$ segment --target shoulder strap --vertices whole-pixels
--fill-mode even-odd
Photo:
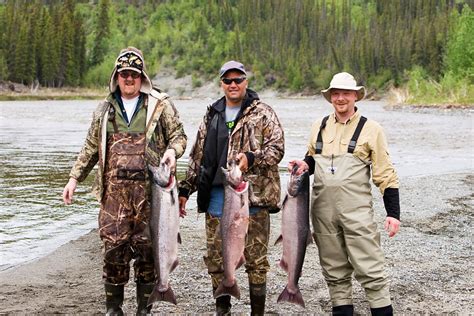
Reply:
[[[353,153],[356,146],[357,141],[360,135],[362,129],[367,120],[367,118],[363,116],[361,116],[355,131],[352,137],[348,147],[348,153]]]
[[[321,154],[322,152],[322,150],[323,144],[321,131],[325,128],[328,118],[329,120],[329,115],[325,117],[324,117],[321,123],[317,138],[315,154]]]

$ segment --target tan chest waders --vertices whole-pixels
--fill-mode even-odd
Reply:
[[[314,237],[318,246],[320,261],[324,277],[328,285],[333,306],[352,305],[352,272],[364,288],[371,307],[375,308],[390,305],[389,284],[387,277],[384,271],[384,257],[380,244],[380,234],[377,230],[372,207],[372,199],[370,179],[370,163],[364,161],[353,155],[361,131],[367,119],[361,117],[348,147],[348,152],[340,155],[322,155],[323,142],[322,136],[328,117],[324,117],[317,138],[316,149],[314,157],[315,167],[311,206],[311,218],[314,230]]]

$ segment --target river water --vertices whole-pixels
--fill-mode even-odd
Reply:
[[[72,205],[64,206],[61,199],[62,190],[68,179],[68,173],[84,141],[93,111],[99,101],[12,101],[0,102],[0,271],[24,263],[48,254],[61,245],[84,234],[97,226],[98,203],[89,195],[93,174],[89,176],[85,183],[79,185]],[[357,104],[364,115],[379,122],[385,129],[389,143],[392,160],[403,182],[403,177],[459,172],[472,173],[474,169],[473,148],[474,143],[472,110],[411,109],[386,110],[382,101],[363,101]],[[289,160],[303,157],[310,128],[313,121],[332,111],[330,106],[323,98],[311,99],[266,99],[265,101],[273,106],[279,117],[285,130],[286,153],[280,165],[283,169]],[[194,99],[190,100],[176,100],[175,105],[180,113],[189,142],[185,155],[179,161],[179,170],[185,170],[188,155],[195,138],[197,128],[211,100]],[[187,205],[191,208],[195,207],[195,195]],[[287,174],[282,171],[284,186]]]

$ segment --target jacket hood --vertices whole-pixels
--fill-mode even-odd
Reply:
[[[138,72],[140,72],[142,76],[140,92],[147,94],[151,93],[152,87],[152,83],[146,71],[146,67],[142,52],[138,49],[134,47],[130,46],[122,50],[116,60],[115,65],[110,77],[109,84],[109,89],[112,94],[117,90],[118,85],[117,76],[119,70],[132,70]],[[137,63],[139,67],[137,67]]]

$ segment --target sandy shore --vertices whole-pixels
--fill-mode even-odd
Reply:
[[[387,259],[387,268],[392,281],[391,285],[394,308],[397,314],[472,314],[474,298],[473,228],[474,224],[473,201],[474,194],[473,190],[474,174],[446,174],[442,175],[401,178],[402,230],[396,237],[390,240],[383,234],[383,245]],[[103,312],[103,286],[101,282],[101,244],[96,230],[59,248],[53,253],[41,259],[0,273],[0,314],[49,314],[56,313],[79,314],[99,314]],[[177,296],[178,306],[160,302],[153,307],[153,313],[212,313],[214,308],[209,279],[202,259],[205,249],[204,216],[198,216],[192,209],[180,225],[183,243],[180,249],[180,266],[171,274],[172,285]],[[308,249],[300,285],[307,309],[291,304],[277,304],[276,300],[286,283],[286,276],[277,265],[281,252],[281,246],[270,246],[270,261],[272,266],[268,283],[267,314],[319,314],[329,312],[331,307],[326,286],[322,278],[317,256],[317,248],[313,243]],[[246,274],[242,268],[237,272],[242,293],[241,301],[232,300],[234,313],[248,313],[250,309]],[[356,282],[354,288],[355,309],[358,314],[369,314],[369,309],[362,290]],[[129,314],[135,313],[134,283],[130,282],[126,288],[126,299],[123,309]],[[380,224],[384,217],[380,194],[374,191],[377,219]],[[280,215],[272,215],[272,240],[275,240],[280,230]]]

